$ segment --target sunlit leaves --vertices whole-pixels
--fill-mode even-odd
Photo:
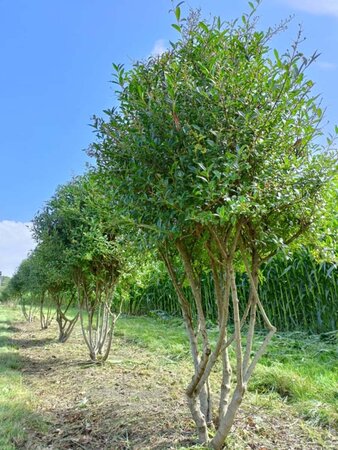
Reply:
[[[127,72],[122,72],[124,83],[118,97],[120,109],[97,123],[99,141],[91,149],[102,171],[117,188],[120,203],[136,223],[157,228],[161,238],[169,234],[180,234],[190,227],[210,222],[224,227],[228,220],[232,223],[243,219],[256,229],[257,240],[263,253],[268,253],[303,227],[307,228],[321,208],[321,190],[328,177],[329,158],[322,148],[320,158],[313,154],[319,150],[312,142],[321,133],[320,126],[323,110],[317,97],[310,93],[314,83],[306,77],[306,70],[318,54],[306,58],[299,49],[302,38],[300,33],[290,50],[282,54],[268,46],[273,30],[265,32],[255,29],[255,3],[251,4],[252,13],[245,15],[243,21],[223,24],[218,17],[211,24],[193,12],[190,17],[182,18],[180,5],[173,9],[177,23],[175,28],[181,35],[170,51],[144,62],[138,62]],[[119,66],[115,66],[118,75],[123,69]]]

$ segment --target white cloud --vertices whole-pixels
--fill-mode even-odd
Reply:
[[[286,0],[286,3],[295,8],[301,10],[317,15],[328,15],[338,17],[338,0]]]
[[[151,55],[154,56],[159,56],[164,53],[167,49],[166,47],[166,43],[164,39],[160,39],[156,41],[151,52]]]
[[[333,70],[337,68],[337,64],[336,63],[332,63],[327,61],[320,61],[316,63],[318,66],[320,68],[324,70]]]
[[[12,276],[16,269],[24,258],[26,258],[29,251],[33,249],[36,245],[32,237],[30,228],[31,224],[29,223],[16,222],[7,220],[0,221],[0,271],[2,271],[2,275]]]

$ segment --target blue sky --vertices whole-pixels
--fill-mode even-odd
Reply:
[[[137,1],[133,0],[0,0],[0,41],[1,51],[0,90],[1,166],[0,189],[0,271],[11,273],[16,262],[7,265],[11,239],[16,236],[21,239],[28,234],[25,224],[30,221],[36,212],[53,193],[57,185],[67,182],[71,177],[84,171],[87,158],[83,150],[95,138],[89,125],[92,114],[100,115],[102,110],[114,104],[113,87],[110,82],[113,62],[130,64],[134,61],[144,58],[168,45],[168,40],[174,40],[176,32],[170,26],[174,19],[168,12],[171,7],[170,0]],[[318,63],[311,68],[310,76],[316,83],[316,91],[323,94],[323,105],[327,107],[327,118],[331,123],[330,130],[338,120],[338,0],[265,0],[260,8],[261,26],[265,28],[294,13],[295,17],[289,31],[276,39],[275,46],[282,50],[288,47],[297,31],[297,24],[301,23],[307,38],[303,46],[305,54],[317,50],[322,54]],[[247,9],[247,0],[191,0],[185,4],[193,8],[201,7],[203,16],[220,15],[224,19],[235,18]],[[27,245],[17,258],[18,262],[31,243],[26,240]],[[19,223],[22,234],[17,229]]]

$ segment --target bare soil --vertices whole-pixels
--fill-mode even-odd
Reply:
[[[110,357],[105,365],[93,365],[88,360],[88,354],[79,329],[76,329],[68,342],[60,345],[56,339],[57,331],[55,325],[46,330],[40,331],[37,323],[21,323],[16,325],[11,343],[18,348],[22,364],[23,381],[36,399],[36,411],[47,424],[46,431],[27,430],[27,439],[16,443],[17,449],[48,450],[84,449],[89,450],[155,450],[196,448],[196,435],[185,400],[184,389],[190,377],[190,361],[173,361],[163,356],[157,356],[126,337],[117,333]],[[258,407],[249,397],[243,405],[226,448],[230,450],[301,450],[338,449],[338,440],[327,431],[310,427],[292,412],[288,405],[282,404],[281,411],[271,410],[268,405]]]

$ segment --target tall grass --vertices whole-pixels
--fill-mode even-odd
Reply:
[[[338,270],[335,264],[324,262],[318,264],[306,249],[301,249],[291,258],[280,253],[262,269],[262,281],[260,287],[260,293],[261,299],[269,316],[276,327],[282,331],[294,331],[301,330],[316,333],[329,332],[338,329]],[[125,307],[125,312],[133,314],[144,314],[152,311],[161,314],[165,313],[176,316],[180,313],[176,295],[170,280],[164,269],[160,274],[156,273],[147,285],[133,291]],[[207,317],[210,321],[214,321],[216,317],[216,307],[214,297],[214,290],[211,276],[205,274],[202,281],[202,287],[205,301],[204,306]],[[244,300],[247,298],[249,285],[246,274],[237,274],[240,298]],[[189,290],[186,294],[189,298]]]

